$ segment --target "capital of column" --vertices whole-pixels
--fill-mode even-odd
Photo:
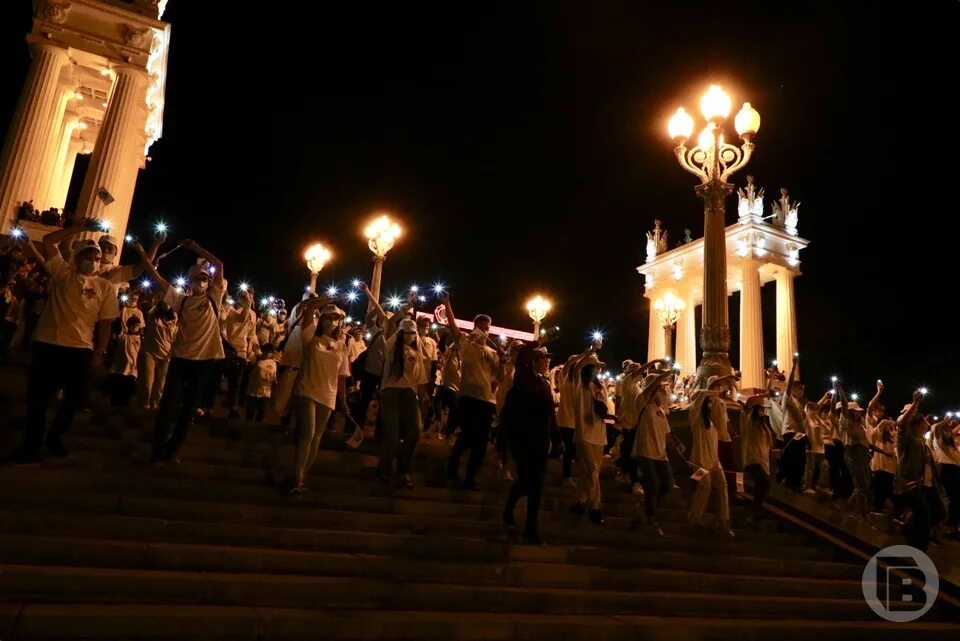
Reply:
[[[54,40],[38,36],[34,34],[28,34],[27,39],[28,48],[32,57],[43,53],[62,58],[64,63],[69,62],[69,51],[66,45]]]

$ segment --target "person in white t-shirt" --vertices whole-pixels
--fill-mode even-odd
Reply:
[[[461,364],[458,345],[452,341],[452,336],[448,331],[443,339],[446,346],[441,359],[441,372],[440,383],[436,393],[437,399],[437,415],[442,416],[446,412],[445,424],[437,438],[441,440],[451,437],[459,424],[458,408],[459,402],[459,390],[461,379]]]
[[[282,348],[278,366],[278,378],[271,400],[273,411],[281,418],[281,423],[286,430],[292,420],[293,415],[292,400],[293,390],[302,364],[304,339],[303,332],[303,320],[300,307],[307,301],[318,297],[314,292],[304,292],[301,302],[294,305],[286,324],[286,341]]]
[[[121,328],[126,328],[129,318],[136,317],[139,319],[141,328],[145,327],[145,318],[139,306],[140,298],[139,292],[132,290],[120,295],[121,311],[120,318]]]
[[[401,485],[409,489],[413,487],[410,472],[410,468],[422,428],[420,409],[417,393],[425,385],[427,373],[425,369],[428,356],[416,325],[412,320],[405,318],[400,322],[398,331],[387,339],[384,373],[381,383],[381,407],[383,430],[380,459],[377,470],[378,479],[388,483],[393,477],[394,461]]]
[[[246,392],[246,421],[263,422],[268,403],[272,395],[274,386],[277,380],[278,368],[276,358],[276,351],[273,345],[267,344],[262,347],[261,356],[253,366],[248,380]]]
[[[339,399],[340,409],[347,413],[345,398],[345,382],[349,374],[349,364],[345,345],[342,339],[344,312],[324,296],[301,302],[298,312],[302,318],[304,344],[302,362],[293,391],[293,401],[299,429],[299,438],[296,446],[293,493],[301,493],[305,489],[304,479],[316,458],[323,433]]]
[[[429,432],[432,418],[431,408],[434,394],[436,373],[439,356],[438,342],[429,334],[431,325],[429,317],[421,317],[416,320],[418,335],[417,342],[424,354],[424,366],[425,381],[418,391],[421,418],[426,427],[425,432]]]
[[[108,387],[110,391],[111,405],[125,408],[136,391],[137,363],[142,341],[142,328],[140,318],[136,316],[130,316],[115,342],[113,358],[108,379]]]
[[[577,471],[575,478],[577,503],[570,508],[572,514],[589,514],[590,521],[597,525],[604,525],[601,504],[601,492],[599,476],[603,461],[603,451],[607,441],[605,420],[608,416],[606,394],[597,376],[607,367],[592,351],[587,357],[575,363],[572,368],[578,388],[576,410],[576,426],[575,435]]]
[[[114,264],[119,254],[119,243],[117,239],[108,233],[100,236],[98,243],[102,253],[101,263],[98,269],[98,275],[106,279],[117,287],[123,286],[138,277],[144,270],[143,262],[139,262],[127,265]],[[165,233],[159,233],[155,235],[153,244],[147,252],[147,257],[151,263],[155,262],[157,252],[162,244],[166,241],[167,237]]]
[[[248,363],[254,361],[261,350],[256,331],[257,317],[252,308],[253,302],[253,293],[248,289],[238,291],[236,297],[237,307],[226,305],[221,315],[220,326],[226,356],[223,363],[223,373],[226,379],[228,388],[227,403],[229,411],[228,418],[235,419],[240,417],[239,411],[241,391],[241,382]]]
[[[946,521],[947,535],[955,539],[960,538],[960,477],[960,416],[948,418],[935,424],[932,429],[935,454],[941,464],[939,477],[940,481],[949,501],[948,512]]]
[[[61,255],[57,244],[87,230],[91,222],[81,218],[70,227],[47,234],[41,243],[46,261],[43,267],[51,276],[51,291],[35,329],[27,394],[26,428],[21,444],[12,456],[13,464],[39,464],[41,447],[44,443],[47,406],[59,388],[63,390],[63,399],[46,436],[46,449],[50,456],[65,457],[68,453],[61,440],[84,398],[86,383],[91,377],[91,370],[102,367],[110,337],[112,320],[119,315],[115,289],[108,281],[96,275],[101,257],[100,247],[92,240],[80,241],[69,264]]]
[[[703,515],[709,499],[712,493],[717,503],[719,519],[717,530],[719,534],[730,537],[734,536],[730,523],[730,515],[726,481],[718,452],[720,440],[729,440],[727,412],[722,397],[723,392],[735,381],[735,375],[721,377],[713,376],[708,380],[706,389],[699,390],[695,393],[689,412],[693,445],[690,463],[706,472],[698,482],[697,489],[692,500],[688,520],[692,523],[699,525],[703,524]]]
[[[150,295],[146,308],[144,334],[139,357],[139,374],[138,379],[140,402],[145,410],[158,409],[169,365],[173,339],[177,329],[177,321],[176,314],[169,306],[162,302],[162,292],[157,291]]]
[[[625,384],[624,405],[621,409],[622,416],[628,403],[634,403],[640,407],[634,412],[636,419],[632,446],[628,454],[636,461],[641,473],[643,487],[646,523],[658,535],[664,534],[656,521],[656,511],[659,503],[673,489],[674,480],[667,452],[667,446],[673,444],[668,418],[669,410],[669,391],[672,373],[668,368],[646,376],[640,389],[634,394],[628,395],[629,386]]]
[[[495,386],[503,380],[503,351],[497,342],[489,338],[491,317],[479,314],[474,321],[474,330],[465,337],[457,327],[454,313],[448,295],[444,293],[440,297],[445,306],[448,328],[458,346],[461,360],[461,381],[459,401],[459,416],[461,431],[449,458],[447,469],[448,480],[456,484],[458,480],[459,461],[463,451],[469,449],[470,454],[462,487],[474,491],[480,490],[476,477],[482,466],[489,440],[496,409]]]
[[[163,293],[164,301],[176,312],[179,319],[177,333],[172,345],[171,360],[155,424],[152,463],[159,464],[169,461],[179,462],[178,453],[201,400],[206,383],[215,369],[217,361],[225,357],[219,326],[219,318],[226,288],[223,262],[188,238],[181,246],[196,253],[206,264],[193,264],[189,269],[187,290],[181,293],[159,274],[154,266],[145,258],[146,268]],[[134,247],[142,257],[146,258],[143,248],[138,242]],[[170,427],[176,421],[172,436]]]
[[[869,431],[868,438],[870,448],[874,453],[870,461],[870,467],[872,471],[873,511],[882,512],[887,499],[894,499],[894,482],[898,462],[896,450],[897,431],[895,421],[888,419],[881,419],[874,428]]]
[[[745,476],[750,477],[753,483],[753,490],[752,516],[748,518],[751,525],[756,525],[763,511],[763,504],[770,488],[770,451],[776,439],[776,435],[765,412],[766,395],[756,395],[747,399],[745,403],[741,401],[740,426],[740,438]]]

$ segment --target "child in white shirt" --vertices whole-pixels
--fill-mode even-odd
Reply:
[[[138,371],[137,365],[142,339],[141,331],[142,327],[140,316],[132,315],[127,318],[125,325],[115,342],[108,383],[111,399],[111,405],[116,406],[127,406],[135,391]]]
[[[246,394],[246,421],[262,422],[277,379],[277,365],[275,348],[272,344],[268,343],[262,346],[262,355],[254,365],[250,374]]]

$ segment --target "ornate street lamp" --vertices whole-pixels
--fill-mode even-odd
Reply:
[[[699,383],[713,375],[727,375],[733,371],[729,358],[730,338],[727,305],[725,235],[725,198],[733,191],[733,185],[727,182],[728,177],[748,163],[754,148],[752,139],[759,129],[760,117],[747,101],[735,118],[735,129],[744,142],[739,147],[724,141],[722,125],[730,113],[732,99],[719,87],[713,84],[700,101],[701,112],[708,123],[698,137],[696,146],[688,149],[685,144],[694,131],[694,119],[681,107],[668,123],[668,131],[676,146],[673,151],[682,168],[699,177],[702,183],[695,188],[696,194],[703,199],[705,212],[704,238],[703,318],[700,334],[703,356],[697,372]]]
[[[374,255],[374,265],[371,286],[372,299],[378,301],[381,286],[382,268],[386,255],[393,246],[402,233],[401,228],[386,215],[381,215],[365,227],[364,234],[368,241],[368,246]],[[373,307],[371,301],[368,305],[368,311]]]
[[[316,288],[318,275],[325,265],[331,259],[332,254],[324,245],[317,243],[307,249],[304,256],[308,269],[311,273],[310,292],[316,292]]]
[[[672,340],[674,326],[678,321],[685,306],[684,300],[675,296],[672,292],[667,292],[662,298],[658,298],[654,303],[654,307],[658,318],[663,325],[665,344],[665,356],[672,359],[673,357]]]
[[[540,324],[552,308],[552,304],[549,300],[544,298],[540,294],[528,300],[526,304],[526,309],[530,317],[534,322],[534,334],[535,340],[539,338],[540,332]]]

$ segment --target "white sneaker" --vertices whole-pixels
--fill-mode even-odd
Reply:
[[[643,486],[639,483],[634,483],[632,487],[632,494],[638,496],[644,496],[644,491]]]
[[[803,494],[806,495],[814,495],[817,493],[816,490],[807,488],[809,489],[807,489],[803,490]]]
[[[502,475],[504,480],[508,482],[513,482],[516,480],[515,479],[512,473],[509,469],[505,469]]]

